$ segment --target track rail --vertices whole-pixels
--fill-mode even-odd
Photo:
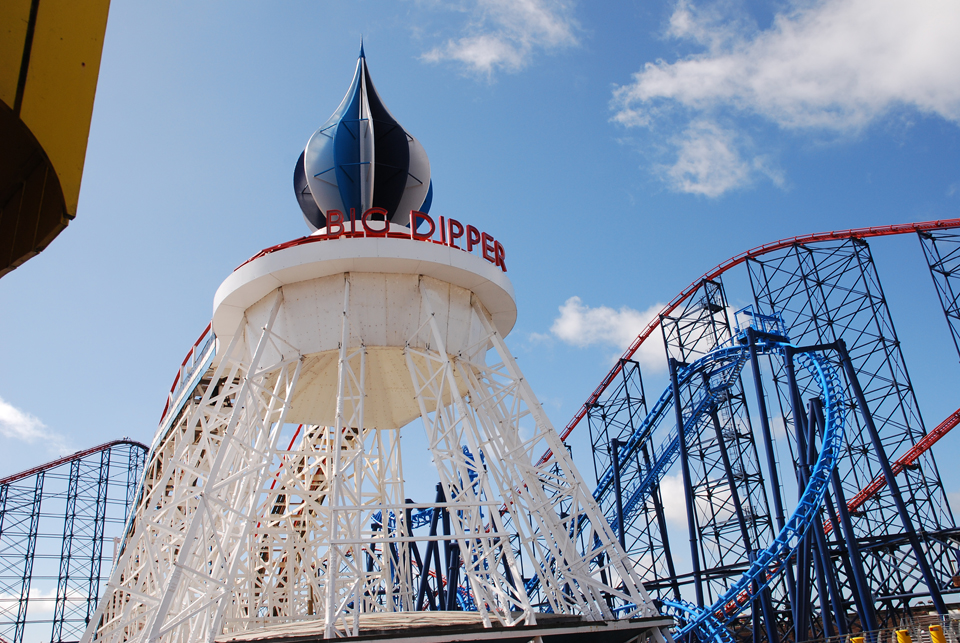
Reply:
[[[903,470],[912,466],[918,458],[931,448],[939,440],[960,423],[960,409],[958,409],[908,450],[904,455],[894,462],[891,466],[894,476],[899,475]],[[876,476],[871,482],[857,493],[848,503],[848,510],[851,514],[857,512],[861,506],[878,493],[889,483],[882,472]],[[832,524],[828,521],[824,522],[824,532],[828,534],[832,531]]]
[[[196,364],[192,363],[190,359],[196,360],[204,351],[200,348],[208,338],[209,333],[212,339],[211,331],[212,327],[212,321],[206,327],[187,353],[175,377],[166,401],[161,417],[161,424],[166,417],[167,413],[175,399],[181,391],[177,388],[184,386]]]
[[[960,228],[960,218],[954,218],[913,223],[857,228],[839,231],[816,233],[792,237],[762,245],[736,255],[718,265],[693,282],[665,306],[654,319],[652,319],[625,351],[620,359],[585,402],[564,429],[560,437],[565,440],[607,389],[621,371],[624,360],[630,360],[640,347],[660,324],[661,318],[671,313],[696,292],[703,281],[715,279],[728,270],[753,258],[781,249],[800,244],[855,238],[863,238],[895,235],[925,231]],[[552,457],[552,451],[547,451],[539,460],[538,465],[544,463]]]
[[[816,353],[800,353],[795,356],[798,365],[806,369],[820,383],[825,421],[821,449],[811,470],[805,487],[792,514],[773,542],[758,553],[744,574],[710,606],[692,615],[676,633],[678,639],[696,630],[700,641],[712,639],[719,643],[723,641],[723,629],[738,614],[784,569],[788,560],[795,555],[806,533],[815,521],[832,474],[840,456],[844,440],[843,391],[839,377],[830,362]]]
[[[139,447],[146,452],[149,451],[149,447],[137,441],[125,439],[111,441],[85,450],[75,452],[75,453],[12,475],[0,479],[0,485],[6,485],[54,468],[89,455],[103,451],[117,445],[126,444]]]

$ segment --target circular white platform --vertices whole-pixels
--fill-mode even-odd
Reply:
[[[261,299],[279,287],[342,273],[370,273],[422,275],[461,287],[474,293],[491,315],[500,334],[505,337],[516,324],[517,311],[512,284],[506,274],[498,267],[476,255],[433,242],[393,238],[355,238],[321,239],[313,235],[302,243],[263,254],[239,267],[219,287],[214,298],[213,329],[221,345],[229,344],[247,309]]]
[[[379,393],[365,400],[365,425],[381,428],[401,427],[421,414],[410,379],[406,347],[421,351],[443,346],[447,355],[471,358],[482,335],[471,303],[478,299],[503,337],[516,323],[517,311],[510,279],[499,268],[481,257],[439,244],[407,238],[350,238],[326,239],[314,236],[266,250],[240,267],[224,281],[215,295],[213,325],[218,340],[217,360],[240,332],[236,349],[250,356],[269,318],[279,289],[283,298],[271,331],[277,340],[265,348],[264,360],[289,359],[291,349],[303,359],[300,380],[290,406],[288,422],[329,425],[335,422],[339,360],[345,297],[349,297],[346,348],[350,354],[364,346],[366,387]],[[413,355],[414,362],[423,367],[421,356]],[[439,335],[432,335],[434,325]]]

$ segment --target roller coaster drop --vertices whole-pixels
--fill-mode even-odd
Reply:
[[[812,235],[776,242],[732,258],[681,292],[639,336],[561,434],[564,439],[586,417],[592,442],[598,483],[594,496],[636,564],[639,576],[678,622],[677,637],[727,641],[751,635],[754,641],[794,641],[877,628],[910,614],[920,599],[929,598],[937,612],[945,612],[943,594],[954,592],[957,533],[929,447],[960,421],[960,410],[929,434],[925,432],[866,237],[917,232],[956,346],[960,352],[960,307],[956,277],[960,268],[960,236],[944,231],[960,227],[960,219]],[[0,481],[0,551],[12,553],[24,575],[4,582],[20,599],[5,609],[2,635],[22,641],[38,527],[40,491],[23,519],[13,499],[24,479],[41,489],[44,472],[68,465],[77,470],[93,456],[111,453],[108,445]],[[411,564],[420,576],[417,604],[422,609],[472,609],[472,596],[454,547],[444,544],[444,566],[440,565],[438,529],[445,512],[427,508],[407,511],[410,529],[430,526],[426,556],[416,551]],[[215,348],[209,326],[184,360],[167,401],[153,450],[210,368]],[[692,573],[677,572],[661,487],[673,465],[679,465],[684,494]],[[672,382],[648,410],[636,351],[661,327]],[[746,263],[754,303],[731,317],[722,278],[731,268]],[[87,573],[88,595],[78,603],[64,591],[63,606],[90,614],[102,580],[99,571]],[[62,533],[98,525],[98,517],[70,511],[69,492]],[[91,569],[99,570],[105,535],[101,518],[99,532],[94,529]],[[749,412],[743,372],[749,362],[757,408]],[[128,475],[142,475],[145,453],[130,451]],[[60,607],[52,641],[71,640]],[[532,603],[542,599],[536,574],[524,582]],[[70,551],[65,543],[59,585],[69,582]],[[786,518],[786,493],[795,486],[798,499],[792,514]],[[791,456],[785,467],[779,466],[777,446],[785,441]],[[762,465],[752,425],[758,421],[765,457]],[[100,495],[105,497],[111,474],[100,473]],[[769,382],[773,382],[775,415],[768,408]],[[125,483],[128,510],[136,489]]]

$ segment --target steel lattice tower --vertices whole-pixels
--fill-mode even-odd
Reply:
[[[536,627],[542,611],[617,628],[642,628],[642,637],[662,641],[659,614],[503,340],[518,315],[501,244],[472,226],[429,217],[429,164],[421,146],[391,116],[374,88],[362,50],[353,82],[338,110],[311,138],[293,174],[297,196],[313,235],[264,250],[233,272],[216,292],[212,325],[217,344],[192,351],[167,404],[123,549],[83,640],[193,642],[230,634],[300,625],[317,637],[357,636],[389,615],[423,609],[427,563],[421,559],[412,530],[413,510],[432,509],[429,561],[436,562],[440,542],[448,558],[445,599],[450,607],[462,588],[482,627]],[[437,503],[412,503],[405,498],[400,429],[417,419],[423,424],[440,482]],[[539,604],[532,601],[526,585],[536,580]],[[552,461],[535,460],[545,448],[553,452]],[[283,437],[299,424],[287,447]],[[442,514],[444,536],[435,529]]]
[[[960,235],[943,231],[919,231],[918,235],[950,330],[955,347],[960,355]]]
[[[856,428],[848,432],[848,442],[840,473],[846,498],[852,498],[881,472],[879,457],[892,461],[922,439],[926,434],[895,330],[867,242],[854,238],[839,242],[797,246],[747,263],[759,311],[775,311],[782,315],[793,340],[803,343],[827,343],[844,338],[882,438],[885,454],[877,454],[870,445],[860,418],[852,409],[847,420]],[[927,595],[903,535],[905,531],[888,490],[878,494],[854,516],[854,524],[862,543],[866,570],[876,598],[892,614],[911,597]],[[916,529],[934,536],[926,541],[927,557],[944,583],[952,576],[949,551],[934,535],[954,525],[932,453],[926,452],[913,468],[905,470],[904,492],[910,497],[911,519]],[[792,417],[782,375],[775,375],[779,397],[779,412],[786,426],[792,426]]]
[[[51,618],[47,616],[31,617],[30,606],[36,612],[38,603],[53,603],[38,609],[53,613],[49,641],[78,641],[91,616],[114,554],[113,539],[120,536],[142,476],[147,447],[139,443],[125,440],[106,444],[0,480],[0,575],[0,596],[17,598],[0,601],[0,636],[15,643],[23,641],[27,625],[50,628]]]

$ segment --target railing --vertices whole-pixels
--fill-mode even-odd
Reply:
[[[193,376],[199,367],[207,368],[203,360],[215,340],[215,336],[212,332],[212,321],[204,330],[188,352],[181,365],[175,377],[166,401],[160,420],[161,425],[174,404],[175,400],[179,398],[186,386],[192,383]]]
[[[903,636],[898,637],[898,631],[906,631],[912,643],[960,643],[960,621],[956,615],[939,616],[935,614],[902,622],[899,626],[864,632],[857,632],[841,636],[833,636],[806,640],[800,643],[862,643],[905,643]],[[940,626],[944,641],[939,641],[932,637],[930,628],[934,626]]]

